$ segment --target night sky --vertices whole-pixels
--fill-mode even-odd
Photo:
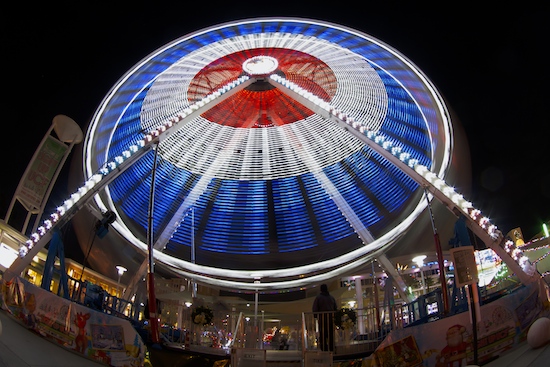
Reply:
[[[505,233],[512,228],[521,227],[527,240],[541,231],[542,221],[550,221],[550,174],[548,170],[548,127],[550,123],[548,86],[550,82],[546,56],[550,33],[550,11],[543,1],[527,7],[528,2],[518,2],[493,8],[468,6],[467,2],[445,3],[443,8],[413,5],[407,1],[386,1],[382,4],[342,1],[333,2],[303,1],[260,2],[223,2],[221,6],[215,2],[133,2],[126,5],[108,6],[100,2],[79,1],[65,5],[33,5],[15,2],[11,12],[2,11],[1,18],[3,81],[4,173],[0,182],[0,216],[4,217],[15,189],[28,163],[56,114],[65,114],[74,119],[84,130],[99,104],[119,78],[144,57],[169,42],[202,28],[234,20],[268,16],[296,17],[321,20],[350,27],[376,37],[401,52],[420,68],[437,87],[462,124],[468,137],[472,161],[472,195],[468,198]],[[64,178],[51,198],[57,203],[63,202],[70,193],[63,190]]]

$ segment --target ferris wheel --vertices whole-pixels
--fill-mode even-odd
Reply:
[[[403,55],[385,43],[360,31],[322,21],[288,18],[267,18],[236,21],[203,29],[168,43],[140,61],[114,85],[95,113],[85,135],[83,163],[86,181],[92,187],[103,178],[104,190],[82,193],[102,211],[116,214],[112,227],[130,244],[145,253],[148,239],[153,242],[155,263],[179,275],[221,287],[259,290],[298,288],[354,271],[396,244],[427,207],[425,188],[406,171],[416,165],[441,181],[455,168],[449,166],[456,147],[452,120],[441,96],[425,74]],[[387,152],[398,160],[388,159]]]
[[[244,76],[254,76],[254,82],[185,123],[141,158],[109,184],[104,194],[94,196],[100,210],[116,212],[117,220],[112,226],[136,247],[146,249],[144,238],[148,228],[148,202],[154,166],[156,161],[153,234],[156,261],[185,276],[205,275],[201,281],[249,283],[252,276],[279,288],[281,281],[332,276],[360,265],[381,249],[395,242],[426,206],[424,192],[417,183],[355,136],[266,80],[273,74],[299,87],[344,113],[366,129],[383,134],[419,162],[441,177],[445,177],[452,154],[452,127],[448,113],[440,95],[422,72],[404,56],[384,43],[358,31],[327,23],[298,19],[251,19],[207,28],[173,41],[143,59],[114,86],[97,111],[87,131],[85,145],[85,168],[88,178],[163,123],[180,116],[206,97]]]

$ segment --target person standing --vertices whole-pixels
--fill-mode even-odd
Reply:
[[[319,337],[318,344],[321,350],[326,351],[334,351],[334,315],[337,308],[335,299],[329,292],[326,284],[322,284],[320,287],[320,294],[317,295],[313,303],[312,310],[319,326]]]

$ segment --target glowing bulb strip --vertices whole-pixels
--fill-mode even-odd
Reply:
[[[529,273],[534,273],[534,265],[536,261],[532,263],[520,248],[516,246],[512,240],[509,239],[505,241],[504,246],[505,251],[519,264],[524,272]]]
[[[355,119],[331,104],[321,99],[294,83],[274,73],[269,79],[285,87],[285,89],[297,94],[297,99],[311,109],[330,118],[334,119],[359,132],[386,152],[399,159],[408,169],[403,169],[408,175],[422,185],[427,183],[439,193],[443,195],[446,201],[469,217],[471,222],[475,224],[485,232],[492,241],[502,238],[502,234],[495,225],[491,223],[488,217],[482,216],[481,211],[473,207],[472,203],[466,199],[452,187],[425,166],[418,163],[417,159],[413,158],[409,153],[404,152],[404,148],[389,140],[379,131],[370,130],[364,123]],[[515,250],[509,254],[525,272],[529,272],[529,266],[523,257]],[[418,174],[423,180],[418,179],[414,173]],[[378,151],[388,158],[379,148]]]
[[[31,234],[26,242],[20,246],[19,253],[20,259],[25,257],[42,239],[43,247],[49,239],[49,235],[55,226],[65,223],[81,208],[83,204],[115,178],[140,157],[176,129],[182,121],[191,119],[205,110],[214,102],[219,103],[237,91],[247,86],[251,82],[249,76],[242,76],[236,80],[231,82],[205,97],[188,108],[149,132],[141,139],[110,161],[106,163],[66,200],[51,214],[49,219],[45,220],[42,225],[38,227],[36,232]],[[228,94],[231,90],[233,93]]]
[[[473,209],[472,204],[465,200],[450,187],[424,166],[419,164],[417,160],[411,157],[411,155],[403,151],[402,147],[397,146],[380,133],[368,129],[343,112],[331,105],[317,98],[310,93],[291,83],[287,86],[298,92],[300,96],[308,101],[308,108],[312,105],[320,114],[339,121],[349,126],[358,131],[369,139],[375,144],[398,159],[415,172],[422,176],[425,180],[438,188],[441,192],[446,194],[449,200],[456,203],[463,210],[467,210],[472,213],[471,218],[481,220],[486,231],[496,231],[496,227],[490,225],[488,219],[481,216],[479,210]],[[152,132],[144,138],[144,146],[150,143],[156,138],[161,137],[166,131],[156,133]],[[185,113],[198,111],[198,108],[190,107],[191,111],[186,111],[170,121],[170,123],[176,124],[186,118]],[[191,265],[191,272],[177,270],[183,274],[196,276],[203,267],[199,265]],[[167,265],[174,262],[174,259],[166,258],[162,253],[157,254],[163,261]],[[305,284],[312,280],[285,281],[286,286],[294,281],[297,284]],[[280,274],[268,272],[267,276],[280,279],[285,277]],[[274,282],[263,286],[267,289],[275,286],[279,286],[279,282]],[[111,165],[106,165],[105,169],[116,169],[116,162]],[[331,273],[329,272],[319,277],[319,279],[326,279]],[[371,246],[378,246],[384,241],[378,240]],[[217,280],[220,282],[226,282],[234,285],[233,281],[227,281]],[[208,102],[199,103],[200,107],[206,105]],[[205,283],[210,281],[208,277],[204,277]],[[243,277],[240,273],[233,274],[238,277]],[[240,286],[246,288],[246,284],[240,284]],[[192,270],[199,270],[194,274]],[[280,80],[285,83],[289,81]],[[276,79],[277,75],[271,78]],[[325,264],[316,264],[322,266]]]

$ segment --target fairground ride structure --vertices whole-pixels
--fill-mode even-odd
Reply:
[[[157,269],[213,287],[256,292],[277,292],[301,289],[346,274],[353,274],[375,259],[396,279],[401,292],[405,289],[387,256],[389,252],[427,242],[433,249],[433,230],[429,218],[430,203],[436,203],[454,218],[464,216],[471,231],[495,251],[523,282],[531,282],[533,273],[526,260],[507,248],[501,231],[454,187],[467,187],[470,167],[466,141],[436,87],[409,59],[382,41],[354,29],[315,20],[287,18],[265,18],[236,21],[199,30],[167,44],[141,60],[116,83],[100,105],[88,126],[81,159],[85,182],[33,233],[9,271],[18,275],[37,252],[47,244],[55,229],[80,218],[80,229],[90,221],[78,212],[114,213],[113,232],[97,243],[90,263],[114,269],[121,258],[136,282],[145,274],[148,252]],[[80,239],[88,239],[88,231],[81,229]]]

